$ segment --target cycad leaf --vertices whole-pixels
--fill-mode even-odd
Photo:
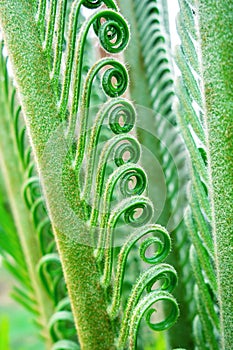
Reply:
[[[191,251],[191,262],[196,280],[198,290],[195,294],[197,299],[199,318],[194,320],[194,334],[198,336],[203,331],[201,347],[205,341],[205,347],[211,349],[217,349],[216,338],[219,328],[219,324],[216,301],[217,287],[213,257],[214,259],[213,244],[211,230],[211,218],[208,189],[209,189],[209,182],[206,163],[206,134],[203,121],[203,97],[200,85],[200,65],[197,54],[198,50],[196,22],[195,16],[196,8],[188,1],[184,0],[180,0],[180,13],[177,20],[178,31],[181,39],[181,47],[177,48],[177,63],[182,72],[182,76],[177,85],[176,89],[180,102],[179,108],[177,110],[177,117],[187,146],[190,153],[191,161],[190,167],[191,171],[191,185],[189,189],[189,199],[190,207],[186,214],[186,222],[193,245]],[[195,343],[199,344],[198,338]],[[201,308],[204,308],[204,314]]]
[[[230,292],[232,289],[232,248],[233,244],[232,237],[232,221],[233,213],[232,209],[233,189],[233,178],[232,174],[233,164],[233,159],[232,155],[233,151],[232,134],[233,127],[232,118],[232,105],[233,97],[232,82],[233,62],[232,17],[232,3],[228,1],[221,1],[218,5],[213,1],[201,1],[196,4],[198,15],[198,24],[200,36],[200,54],[203,81],[202,82],[205,106],[203,116],[204,127],[206,131],[207,156],[209,187],[209,195],[211,203],[212,230],[215,254],[215,265],[218,288],[218,294],[219,316],[221,329],[220,334],[220,347],[227,349],[232,347],[233,340],[232,335],[233,321],[232,317],[233,309],[232,297]],[[210,5],[212,10],[210,14],[209,9]]]
[[[39,3],[36,30],[34,18],[25,17],[26,2],[10,4],[6,2],[0,6],[0,15],[9,50],[28,129],[40,175],[68,287],[74,314],[74,318],[82,346],[92,349],[111,348],[118,334],[113,333],[113,325],[117,326],[119,320],[108,314],[107,308],[106,289],[117,288],[114,283],[116,257],[125,235],[131,230],[149,227],[153,213],[153,206],[150,200],[142,194],[147,186],[145,173],[137,164],[140,158],[140,147],[135,137],[130,134],[135,118],[135,111],[130,102],[120,97],[125,93],[128,86],[128,73],[123,64],[114,58],[110,57],[99,60],[84,75],[84,48],[90,28],[92,27],[104,50],[111,54],[118,54],[128,45],[129,31],[127,23],[117,10],[115,3],[110,0],[103,1],[106,6],[91,14],[79,29],[80,10],[83,5],[91,9],[100,7],[102,1],[88,0],[84,1],[74,1],[71,6],[67,34],[68,42],[62,58],[55,46],[65,44],[65,19],[63,2],[41,1]],[[153,277],[147,289],[146,272],[141,272],[141,282],[145,283],[143,289],[135,287],[127,308],[131,312],[132,299],[135,308],[143,292],[147,294],[146,303],[152,304],[159,296],[152,292]],[[110,99],[93,118],[91,112],[94,81],[101,73],[102,90]],[[173,301],[174,311],[169,319],[169,323],[163,322],[153,329],[160,330],[169,327],[177,320],[178,307],[168,292],[175,286],[176,274],[172,268],[171,288],[163,288],[162,296]],[[23,35],[19,31],[15,43],[18,49],[14,52],[8,30],[13,30],[14,20],[8,28],[8,14],[12,20],[17,12],[17,17],[24,19],[21,23]],[[127,347],[128,341],[129,327],[136,332],[142,315],[149,309],[143,305],[143,311],[132,325],[124,322],[122,343]],[[70,311],[60,311],[52,317],[50,330],[53,338],[59,339],[59,331],[54,335],[54,321],[69,321]],[[27,65],[28,58],[33,72],[25,81],[19,73],[18,61],[13,53],[20,51],[20,70]],[[46,273],[46,268],[58,260],[54,253],[42,259],[39,269],[41,277]],[[168,267],[157,263],[157,259],[151,259],[150,264],[154,264],[153,271],[162,274]],[[108,140],[102,146],[99,136],[108,129]],[[56,27],[54,16],[60,5],[61,12],[57,19],[60,24]],[[166,231],[164,240],[157,240],[160,247],[168,243]],[[149,245],[147,240],[142,249],[144,259]],[[64,61],[64,74],[59,62]],[[27,34],[26,27],[30,29],[30,35],[26,38]],[[57,33],[62,37],[56,43]],[[124,277],[124,265],[122,270],[122,281]],[[38,91],[38,95],[34,95],[35,87]],[[51,291],[49,282],[47,290]],[[39,87],[37,79],[40,75]],[[118,304],[116,313],[120,311]],[[41,85],[47,88],[41,90]]]

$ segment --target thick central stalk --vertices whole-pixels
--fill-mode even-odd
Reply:
[[[233,158],[233,34],[233,4],[231,0],[223,0],[219,1],[211,0],[202,0],[197,2],[199,11],[199,23],[201,44],[202,64],[202,69],[204,84],[205,106],[205,117],[208,142],[209,175],[211,184],[210,193],[211,197],[213,220],[213,232],[215,247],[215,260],[218,284],[218,294],[220,310],[220,316],[222,331],[222,349],[231,350],[233,342],[233,300],[232,295],[233,273]]]

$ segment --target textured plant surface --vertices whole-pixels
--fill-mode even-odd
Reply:
[[[47,349],[59,350],[66,349],[100,350],[121,349],[168,349],[231,350],[233,342],[232,259],[233,139],[232,134],[233,76],[233,6],[230,0],[208,1],[179,0],[180,13],[177,18],[177,29],[180,40],[174,57],[180,72],[177,78],[173,66],[168,6],[166,0],[73,0],[0,0],[0,28],[2,37],[0,55],[0,105],[1,117],[0,140],[0,252],[4,265],[17,281],[12,296],[29,310]],[[9,326],[4,320],[0,322],[1,333]],[[8,347],[8,339],[1,336],[3,346]]]

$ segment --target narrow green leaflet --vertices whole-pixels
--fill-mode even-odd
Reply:
[[[176,58],[177,63],[182,73],[181,77],[177,83],[176,90],[180,103],[177,109],[177,117],[187,146],[190,153],[191,161],[190,167],[191,179],[191,183],[188,193],[190,208],[186,211],[185,221],[191,238],[192,244],[190,255],[190,259],[196,282],[195,291],[195,298],[197,305],[198,312],[194,322],[194,331],[195,339],[198,349],[219,349],[219,311],[217,299],[218,294],[215,268],[214,245],[211,226],[213,218],[211,213],[209,192],[210,188],[210,181],[207,168],[208,155],[207,132],[203,119],[204,107],[204,97],[201,88],[200,61],[197,53],[200,49],[198,41],[198,33],[196,23],[197,19],[196,17],[197,9],[193,4],[186,0],[180,0],[180,13],[177,20],[177,26],[181,41],[181,46],[177,47]]]
[[[7,58],[4,58],[2,44],[1,53],[1,65],[2,81],[4,85],[1,90],[2,96],[5,100],[2,106],[5,106],[2,115],[5,127],[9,129],[10,139],[2,137],[1,152],[2,169],[5,177],[6,187],[8,193],[10,192],[9,175],[9,170],[13,171],[20,179],[18,191],[26,213],[31,226],[31,231],[28,232],[27,243],[23,240],[20,226],[17,222],[17,215],[14,210],[22,210],[17,204],[15,197],[11,198],[10,206],[13,212],[16,228],[12,222],[11,214],[7,210],[4,201],[6,197],[5,193],[2,194],[1,217],[1,226],[2,226],[0,238],[1,246],[1,253],[4,259],[4,264],[20,283],[20,287],[15,287],[12,293],[13,298],[20,303],[32,313],[44,337],[47,337],[49,344],[60,339],[72,339],[76,342],[74,323],[72,336],[65,334],[65,323],[59,329],[59,335],[56,331],[53,335],[46,334],[47,324],[55,311],[55,307],[59,304],[62,299],[67,297],[67,293],[60,262],[57,252],[50,221],[48,217],[38,178],[27,137],[25,126],[22,116],[21,108],[16,97],[16,91],[11,80],[7,75]],[[32,281],[31,272],[28,267],[28,260],[31,254],[35,254],[35,246],[38,250],[38,260],[34,259],[33,274],[39,277],[40,286],[45,294],[46,302],[43,306],[49,310],[46,323],[43,322],[41,306],[38,302],[38,296]],[[5,157],[9,154],[18,163],[13,163],[11,168],[8,167],[8,161]],[[6,149],[14,153],[7,153]],[[57,324],[61,321],[57,317]],[[54,269],[54,263],[58,264]],[[47,308],[50,304],[51,309]],[[34,244],[30,248],[30,244]],[[27,250],[27,245],[30,250]]]

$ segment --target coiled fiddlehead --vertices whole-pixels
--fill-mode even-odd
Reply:
[[[88,74],[85,82],[84,87],[82,102],[80,113],[80,122],[79,126],[80,130],[77,145],[76,162],[75,166],[78,172],[83,159],[85,144],[86,137],[85,136],[88,123],[88,116],[90,105],[91,88],[94,79],[98,72],[104,67],[108,66],[112,66],[112,68],[108,68],[104,73],[102,79],[102,87],[107,96],[113,97],[117,97],[122,95],[126,91],[128,83],[128,77],[127,72],[124,66],[119,62],[113,59],[106,58],[108,59],[103,59],[95,64],[92,68]],[[76,119],[72,122],[71,120],[70,132],[72,137],[72,132],[76,123]],[[114,85],[112,82],[113,77],[116,79],[116,83]]]
[[[74,64],[73,70],[74,74],[74,86],[71,91],[72,96],[71,99],[71,104],[70,119],[75,118],[76,114],[78,110],[78,106],[80,97],[81,79],[81,75],[83,63],[84,47],[88,32],[92,24],[96,24],[95,28],[98,35],[101,35],[100,39],[104,49],[109,50],[110,53],[114,52],[115,53],[120,52],[127,45],[129,37],[128,27],[122,17],[117,13],[111,10],[101,10],[86,20],[81,28],[78,38],[78,40],[75,57],[73,58]],[[71,77],[72,67],[69,68],[70,64],[71,64],[68,56],[67,63],[67,72],[65,72],[65,79],[63,85],[60,105],[61,107],[61,111],[65,112],[67,107],[68,100],[68,96],[71,84]],[[101,23],[100,28],[96,23],[101,19],[105,19],[106,21],[104,25]],[[107,76],[105,76],[106,84],[111,76],[110,71]],[[112,31],[114,33],[107,35],[105,34],[106,28],[108,29],[108,33]],[[108,28],[107,28],[108,21],[110,23]],[[113,23],[114,27],[112,28]],[[104,30],[102,27],[104,26]]]
[[[113,235],[114,233],[114,229],[120,217],[123,215],[125,224],[134,227],[140,227],[144,225],[149,222],[153,214],[153,210],[152,203],[146,198],[134,196],[124,201],[114,210],[107,223],[107,229],[101,234],[102,238],[101,244],[105,247],[104,271],[103,278],[103,284],[107,286],[110,282],[110,278],[112,263],[113,256],[112,255],[112,247],[114,247],[114,239]]]
[[[61,267],[61,263],[58,254],[54,253],[50,253],[43,256],[38,265],[38,272],[40,277],[43,282],[44,286],[45,286],[48,293],[54,300],[56,305],[59,301],[59,300],[63,299],[66,294],[66,289],[64,281]]]
[[[52,350],[80,350],[80,348],[77,344],[77,343],[71,341],[65,340],[60,340],[58,341],[53,345]]]
[[[96,117],[95,122],[92,128],[89,143],[88,141],[87,157],[88,161],[86,175],[85,173],[83,196],[88,202],[90,201],[91,181],[93,177],[96,157],[97,145],[99,141],[101,129],[105,124],[105,120],[107,117],[110,128],[114,134],[121,134],[127,133],[131,131],[134,125],[136,116],[136,112],[132,104],[128,101],[124,99],[120,98],[115,98],[117,99],[110,100],[101,108]],[[120,120],[124,120],[123,126],[120,124]]]
[[[124,346],[127,334],[130,330],[130,348],[135,350],[135,335],[139,325],[142,315],[147,311],[150,306],[159,300],[167,299],[172,302],[173,306],[171,313],[165,320],[157,324],[153,324],[150,322],[150,318],[154,311],[150,309],[146,317],[147,322],[152,329],[157,330],[167,329],[174,323],[174,319],[177,319],[179,313],[178,310],[177,305],[173,297],[169,294],[174,288],[177,282],[177,278],[175,270],[169,265],[164,264],[162,265],[154,266],[142,273],[132,290],[124,315],[121,328],[119,340],[119,345],[120,347]],[[164,281],[156,292],[151,290],[154,283],[161,279]],[[148,295],[147,295],[140,301],[138,301],[143,292],[144,288],[147,288]]]
[[[160,291],[161,292],[152,292],[144,297],[138,304],[135,309],[130,323],[129,338],[130,338],[129,349],[135,350],[136,337],[138,326],[139,328],[140,321],[144,314],[147,312],[146,316],[146,320],[148,324],[153,330],[158,331],[168,329],[174,324],[174,320],[177,320],[179,313],[176,301],[173,296],[168,293]],[[168,303],[171,307],[170,314],[162,321],[158,323],[152,323],[150,319],[154,312],[156,312],[156,309],[151,309],[152,305],[160,301]]]
[[[111,281],[114,274],[112,266],[115,253],[113,233],[120,222],[133,227],[141,227],[149,222],[153,214],[152,204],[146,198],[140,197],[146,188],[146,177],[140,168],[130,163],[137,163],[140,155],[140,148],[134,137],[126,134],[133,128],[135,117],[135,111],[128,101],[121,99],[110,100],[101,110],[95,119],[89,137],[88,132],[88,122],[92,88],[94,79],[102,68],[108,64],[114,67],[103,73],[102,88],[109,97],[114,98],[119,96],[125,92],[128,82],[128,75],[120,63],[112,59],[104,59],[95,64],[90,70],[81,86],[81,81],[75,80],[72,108],[70,114],[70,130],[69,134],[72,138],[77,120],[79,124],[77,147],[75,159],[75,170],[79,177],[82,172],[86,173],[84,180],[83,201],[87,200],[87,204],[90,208],[90,214],[85,217],[90,218],[90,224],[94,231],[98,230],[97,246],[95,256],[102,266],[100,270],[104,273],[101,279],[102,286],[106,288],[111,285]],[[89,19],[80,35],[80,42],[84,39],[90,24],[94,22],[94,29],[104,49],[112,54],[123,50],[127,44],[129,36],[122,18],[109,10],[103,10]],[[164,231],[164,242],[156,239],[147,239],[141,246],[141,257],[145,262],[156,263],[168,254],[168,239]],[[99,152],[98,150],[98,141],[101,134],[103,120],[108,116],[109,125],[105,126],[114,133]],[[146,257],[146,250],[153,244],[158,244],[161,252],[160,259],[155,257],[150,259]],[[113,196],[119,200],[119,192],[125,198],[117,205],[112,205]],[[135,187],[129,187],[129,181],[133,176],[136,183]],[[80,75],[81,64],[74,69],[76,76]],[[82,98],[78,100],[79,92],[83,85]],[[84,157],[87,144],[88,157]],[[141,210],[140,214],[136,216],[137,210]],[[80,119],[76,115],[79,109]],[[120,118],[124,120],[123,124],[120,124]],[[172,321],[176,320],[175,313]],[[163,242],[166,248],[162,249]],[[97,166],[96,176],[94,170]],[[120,188],[116,191],[116,185]],[[172,284],[176,286],[173,279]],[[115,78],[115,85],[112,84]],[[102,22],[98,21],[101,17]],[[125,157],[128,152],[128,158]],[[120,296],[117,294],[116,299]]]
[[[76,115],[79,107],[80,92],[81,84],[81,75],[83,60],[83,49],[87,36],[87,34],[91,25],[98,23],[98,20],[106,19],[106,24],[110,22],[108,32],[114,31],[114,34],[107,36],[104,32],[100,38],[103,48],[112,54],[112,52],[116,53],[121,51],[127,45],[129,37],[128,27],[122,17],[118,14],[111,10],[102,10],[94,15],[85,22],[79,35],[79,38],[76,56],[74,60],[74,77],[75,75],[74,85],[72,92],[71,103],[72,107],[70,111],[70,129],[69,135],[73,136],[76,119]],[[114,67],[112,69],[108,69],[104,74],[102,80],[103,81],[102,85],[105,93],[111,97],[116,97],[121,95],[125,92],[127,84],[127,73],[121,65],[114,60],[112,62],[108,62]],[[97,72],[103,67],[100,62],[90,72],[90,74],[87,78],[85,87],[84,88],[84,102],[86,97],[85,95],[90,89],[89,83],[91,84]],[[96,31],[98,31],[98,37],[102,32],[103,23],[99,27],[96,25]],[[64,97],[61,97],[61,105],[65,111],[66,102],[63,102]],[[111,29],[112,23],[113,21],[117,29],[116,34],[115,32],[115,28]],[[116,78],[116,84],[112,83],[112,78]],[[87,104],[84,108],[88,108]],[[112,17],[114,19],[109,21]],[[119,38],[119,33],[121,34]]]
[[[54,313],[50,320],[49,324],[49,328],[51,335],[55,342],[61,341],[65,342],[64,338],[65,339],[76,338],[76,333],[73,316],[71,311],[59,311],[55,313]],[[73,341],[66,341],[70,345],[74,346],[74,343],[77,347],[77,343]],[[58,347],[57,343],[54,344]]]
[[[129,135],[116,135],[106,143],[101,152],[98,163],[95,186],[93,192],[93,206],[91,214],[90,222],[93,227],[96,225],[97,216],[99,211],[101,198],[103,191],[105,176],[106,168],[109,161],[110,164],[110,157],[112,153],[113,161],[117,167],[129,162],[133,163],[137,163],[139,159],[140,153],[140,147],[137,141],[133,136]],[[123,158],[125,152],[129,152],[129,157],[126,162]]]
[[[57,305],[55,312],[51,318],[49,324],[50,333],[53,338],[55,342],[52,349],[58,349],[60,350],[65,349],[70,350],[75,349],[80,349],[80,345],[77,342],[73,315],[71,311],[71,306],[69,298],[65,297],[66,298],[61,299]]]
[[[115,281],[113,287],[113,294],[111,306],[109,306],[109,313],[112,318],[116,317],[120,307],[120,297],[122,292],[122,288],[127,261],[128,256],[133,246],[143,237],[153,233],[153,237],[148,237],[141,243],[140,248],[140,253],[141,259],[145,262],[149,264],[158,264],[162,262],[168,255],[170,251],[171,242],[168,233],[165,229],[158,225],[153,225],[147,224],[145,228],[140,228],[132,233],[121,248],[118,256],[117,269],[115,277]],[[154,244],[157,248],[156,252],[154,253],[152,257],[147,257],[146,254],[147,249],[151,247]]]
[[[127,1],[119,0],[120,7],[124,14],[128,16],[132,29],[136,34],[132,39],[133,43],[125,53],[126,60],[132,67],[129,75],[132,82],[131,89],[131,95],[136,100],[138,112],[138,132],[140,143],[153,154],[163,171],[163,178],[166,188],[166,195],[161,188],[156,187],[154,176],[155,171],[151,171],[151,163],[150,156],[142,160],[142,164],[148,173],[149,181],[149,189],[153,188],[155,194],[152,199],[156,206],[157,196],[160,192],[164,199],[164,204],[161,210],[161,214],[158,219],[158,223],[167,226],[168,230],[172,232],[173,250],[169,258],[170,263],[176,268],[179,275],[179,284],[175,294],[181,305],[181,314],[177,323],[168,333],[171,347],[178,347],[181,343],[185,347],[190,348],[194,346],[192,336],[183,337],[183,332],[191,335],[192,323],[194,305],[192,293],[194,283],[192,274],[188,268],[189,260],[189,250],[190,244],[186,227],[183,220],[183,210],[187,202],[186,193],[186,188],[189,176],[187,170],[187,153],[177,125],[176,116],[172,107],[174,100],[174,78],[169,37],[168,11],[166,1],[159,0],[155,1],[143,0]],[[146,120],[143,113],[145,108],[149,108],[151,117]],[[140,89],[138,89],[138,81],[140,81]]]
[[[201,332],[201,342],[196,338],[199,349],[205,348],[212,349],[217,349],[216,335],[219,331],[218,309],[216,302],[217,285],[213,259],[213,243],[211,231],[211,214],[210,210],[208,189],[209,185],[208,180],[206,162],[206,137],[203,122],[203,98],[200,83],[200,68],[199,58],[197,54],[198,50],[196,22],[195,16],[196,10],[195,5],[191,2],[187,0],[180,0],[180,12],[177,22],[178,31],[181,39],[181,46],[177,48],[176,59],[179,66],[182,72],[182,76],[179,81],[176,87],[180,101],[180,105],[177,109],[177,117],[186,143],[189,151],[192,162],[190,166],[191,174],[191,185],[188,192],[190,207],[187,211],[185,220],[193,245],[191,249],[191,262],[197,286],[195,288],[196,301],[199,315],[195,320],[194,325],[194,334],[197,338]]]

